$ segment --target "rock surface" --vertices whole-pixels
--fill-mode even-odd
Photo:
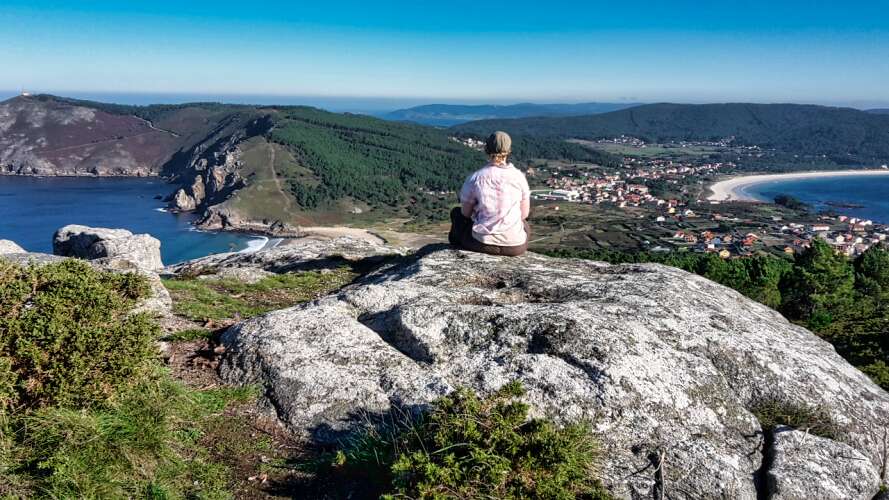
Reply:
[[[25,253],[26,252],[23,248],[13,241],[10,240],[0,239],[0,255],[9,254]]]
[[[136,267],[147,270],[157,270],[163,268],[160,251],[160,241],[150,235],[144,234],[133,235],[129,230],[119,229],[96,228],[78,225],[68,225],[58,230],[53,237],[53,253],[61,256],[82,258],[89,260],[103,259],[108,260],[125,260],[133,263]]]
[[[386,266],[331,297],[267,314],[230,328],[223,337],[227,352],[219,371],[227,382],[262,384],[269,408],[294,432],[328,441],[356,428],[368,415],[383,414],[397,407],[421,405],[461,384],[487,393],[514,379],[524,383],[534,412],[562,422],[592,420],[603,447],[602,478],[613,493],[622,498],[650,498],[663,487],[667,498],[755,498],[772,494],[755,478],[764,471],[762,429],[749,406],[762,397],[823,408],[843,429],[841,444],[867,458],[861,465],[861,477],[871,477],[881,457],[875,431],[889,424],[889,395],[837,355],[832,346],[768,308],[701,277],[658,265],[611,266],[595,262],[547,258],[531,254],[513,260],[438,248],[426,248],[416,257]],[[840,476],[849,472],[848,462],[824,463],[840,494],[852,499],[877,493],[872,484],[849,486]],[[793,485],[812,477],[811,470],[777,469],[778,485]],[[661,485],[652,457],[663,453],[666,481]],[[262,269],[275,268],[274,262],[261,262]]]
[[[809,434],[805,432],[782,426],[774,430],[774,444],[771,452],[773,461],[768,471],[768,482],[772,500],[798,500],[809,499],[832,500],[871,500],[879,488],[880,480],[878,471],[867,457],[849,445]]]
[[[218,277],[229,277],[248,282],[255,282],[271,274],[334,267],[344,261],[379,261],[388,256],[403,255],[402,251],[383,244],[355,238],[341,237],[329,240],[305,238],[292,241],[284,245],[249,253],[240,252],[216,254],[170,266],[165,269],[167,273],[179,275]]]

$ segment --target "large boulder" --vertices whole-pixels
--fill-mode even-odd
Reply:
[[[18,254],[27,252],[23,248],[13,241],[10,240],[0,239],[0,255],[11,254]]]
[[[523,382],[533,411],[561,422],[592,421],[603,447],[601,478],[621,498],[649,498],[662,490],[668,498],[755,498],[777,493],[768,489],[811,480],[811,470],[782,467],[773,473],[780,481],[765,481],[775,447],[750,409],[763,398],[787,404],[816,407],[827,414],[842,431],[836,440],[824,440],[865,457],[855,473],[869,480],[854,486],[840,477],[849,473],[849,462],[818,459],[842,497],[864,498],[877,492],[872,479],[882,458],[878,430],[889,424],[889,395],[843,359],[826,342],[769,309],[725,287],[677,269],[655,265],[609,265],[587,261],[548,258],[532,254],[510,259],[428,247],[415,257],[383,267],[336,294],[292,308],[272,312],[233,327],[222,336],[227,351],[219,372],[228,382],[261,385],[267,405],[291,431],[326,442],[354,430],[371,416],[420,406],[459,385],[487,393],[514,379]]]
[[[134,234],[124,229],[118,229],[98,228],[71,224],[63,227],[57,230],[53,237],[53,253],[56,255],[89,259],[95,258],[90,251],[93,244],[102,240],[131,237]]]
[[[160,250],[160,241],[147,234],[134,235],[130,231],[123,229],[96,228],[78,225],[68,225],[58,230],[53,237],[53,253],[61,256],[74,257],[92,260],[102,259],[107,260],[126,260],[141,269],[150,270],[157,270],[163,268]]]

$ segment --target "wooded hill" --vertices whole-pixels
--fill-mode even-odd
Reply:
[[[453,133],[469,136],[482,136],[492,130],[504,130],[515,135],[535,137],[599,139],[626,135],[640,138],[648,142],[713,141],[733,137],[735,144],[754,145],[787,153],[805,155],[825,155],[840,164],[858,163],[866,164],[889,159],[889,116],[846,108],[789,104],[731,104],[694,105],[676,104],[650,104],[602,114],[572,117],[540,118],[476,121],[452,127]]]

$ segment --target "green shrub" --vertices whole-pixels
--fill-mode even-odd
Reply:
[[[145,280],[137,275],[101,272],[80,261],[70,260],[42,266],[20,266],[0,260],[0,498],[227,498],[229,470],[213,458],[202,441],[227,406],[255,397],[255,389],[234,388],[194,391],[175,381],[160,365],[155,341],[161,331],[149,316],[130,313],[139,298],[149,292]]]
[[[211,338],[213,332],[204,328],[188,328],[190,329],[181,330],[163,337],[163,340],[167,341],[178,342],[200,340]]]
[[[51,405],[87,406],[103,401],[112,395],[115,387],[129,380],[137,379],[144,374],[155,354],[154,341],[160,331],[147,315],[129,313],[137,300],[147,294],[149,289],[145,279],[138,275],[100,272],[82,261],[67,260],[56,264],[23,267],[0,261],[0,360],[0,404],[12,408],[36,408]]]
[[[376,470],[390,486],[387,498],[414,498],[435,499],[458,498],[582,498],[605,499],[610,497],[597,478],[598,446],[587,425],[576,425],[560,428],[545,420],[528,419],[528,406],[516,400],[524,392],[519,383],[511,383],[484,400],[468,389],[460,389],[434,403],[431,410],[418,419],[406,418],[396,429],[385,432],[371,431],[356,440],[337,456],[337,465],[367,472]]]

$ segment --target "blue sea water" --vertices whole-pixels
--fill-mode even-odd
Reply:
[[[742,192],[759,200],[771,202],[778,194],[788,194],[820,210],[832,210],[839,214],[869,219],[879,223],[889,224],[889,175],[884,176],[860,176],[828,177],[773,181],[753,185],[743,188]],[[861,205],[860,208],[833,206],[829,203]]]
[[[266,238],[239,234],[196,231],[191,224],[193,215],[167,213],[162,211],[165,204],[154,196],[168,194],[172,187],[160,179],[128,178],[44,178],[0,176],[0,239],[13,240],[29,251],[51,253],[53,232],[66,224],[79,224],[98,227],[124,228],[136,233],[148,233],[160,240],[162,256],[166,265],[219,252],[238,251],[259,246]]]

